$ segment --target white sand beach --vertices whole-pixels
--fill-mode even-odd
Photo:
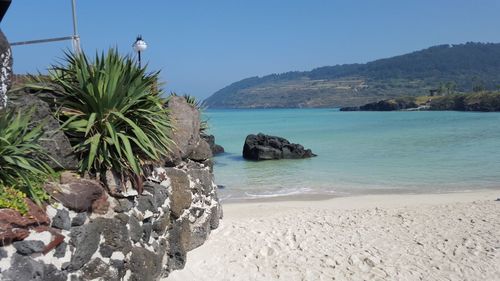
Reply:
[[[376,195],[336,198],[320,201],[287,201],[224,204],[224,218],[221,227],[212,233],[208,241],[200,247],[188,253],[188,260],[184,270],[171,273],[167,280],[379,280],[500,280],[500,202],[494,200],[500,197],[500,189],[465,193],[405,195]]]

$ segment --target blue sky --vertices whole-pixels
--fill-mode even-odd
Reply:
[[[247,77],[297,70],[308,70],[320,66],[350,63],[360,63],[410,52],[438,44],[461,43],[469,41],[500,42],[500,1],[496,0],[368,0],[364,1],[354,0],[335,1],[319,0],[251,0],[183,1],[77,0],[78,25],[83,49],[90,54],[116,46],[123,54],[132,53],[131,45],[138,34],[142,34],[149,47],[143,55],[143,60],[148,62],[152,70],[161,70],[166,90],[187,93],[203,98],[231,83]],[[45,1],[14,0],[0,25],[10,42],[65,36],[72,34],[70,0]],[[71,47],[69,41],[45,44],[14,47],[14,72],[19,73],[42,71],[62,57],[62,51]]]

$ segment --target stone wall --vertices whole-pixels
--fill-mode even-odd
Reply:
[[[7,92],[11,86],[12,66],[12,55],[10,45],[2,31],[0,29],[0,109],[6,107],[7,103]]]
[[[151,174],[146,180],[143,193],[127,192],[110,196],[109,187],[93,179],[81,178],[72,172],[64,171],[59,182],[46,184],[45,189],[56,200],[42,209],[30,203],[30,213],[25,217],[10,209],[0,209],[0,247],[0,276],[0,280],[70,280],[74,281],[93,280],[157,280],[168,275],[171,271],[182,269],[186,261],[186,252],[203,244],[212,230],[219,226],[219,220],[222,216],[222,209],[217,196],[217,186],[214,182],[212,171],[211,154],[208,144],[199,137],[199,112],[184,101],[177,99],[169,104],[176,129],[173,133],[176,143],[175,154],[167,158],[164,165],[151,168]]]

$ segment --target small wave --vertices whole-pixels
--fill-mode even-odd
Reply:
[[[281,190],[276,192],[268,191],[261,193],[253,193],[245,192],[245,195],[249,197],[256,198],[269,198],[287,196],[302,194],[307,194],[311,192],[313,190],[310,188],[302,188],[298,189],[287,189]]]

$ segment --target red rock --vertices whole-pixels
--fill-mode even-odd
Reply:
[[[50,221],[44,210],[30,200],[29,199],[25,199],[29,209],[27,214],[23,216],[18,211],[11,209],[0,209],[0,224],[8,224],[15,228],[17,227],[22,228],[32,227],[42,225],[49,225]]]
[[[29,230],[21,228],[12,228],[11,224],[6,224],[0,223],[0,246],[3,246],[11,244],[13,242],[22,240],[29,236]]]
[[[107,213],[110,206],[110,204],[108,201],[108,197],[106,193],[103,193],[101,197],[96,200],[92,203],[92,212],[99,214],[105,214]]]
[[[53,237],[50,243],[46,245],[45,250],[44,248],[43,252],[44,255],[56,248],[56,247],[64,241],[65,236],[64,236],[59,232],[61,231],[54,228],[46,226],[41,226],[34,229],[37,232],[43,232],[47,231],[51,233],[52,237]]]
[[[102,196],[104,190],[100,182],[94,180],[82,179],[76,179],[65,184],[52,183],[48,183],[43,187],[50,195],[66,207],[77,212],[91,211],[93,202]]]
[[[25,239],[29,234],[29,229],[35,227],[49,225],[50,221],[44,210],[29,199],[25,199],[28,206],[28,213],[23,216],[18,211],[11,209],[0,209],[0,246],[7,245],[13,242]]]

